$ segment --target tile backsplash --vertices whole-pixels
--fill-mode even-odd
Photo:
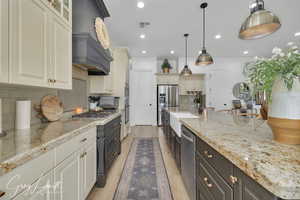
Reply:
[[[7,85],[0,85],[0,97],[2,100],[2,126],[3,130],[7,130],[14,129],[15,125],[16,111],[16,100],[31,100],[31,106],[32,104],[31,113],[31,124],[41,123],[40,119],[37,116],[38,113],[33,109],[34,105],[40,105],[41,100],[44,96],[49,95],[58,95],[61,99],[63,103],[65,111],[68,111],[77,106],[80,106],[86,109],[87,105],[87,86],[86,81],[80,80],[73,80],[73,90],[62,90],[32,87],[13,86]]]
[[[33,124],[40,123],[40,119],[36,118],[37,112],[33,109],[33,105],[35,104],[39,105],[42,98],[43,97],[47,95],[57,95],[57,90],[53,89],[42,88],[26,87],[10,86],[4,85],[0,85],[0,97],[2,100],[2,126],[3,130],[6,130],[13,129],[15,126],[16,100],[31,100],[32,107],[31,112],[31,123]]]

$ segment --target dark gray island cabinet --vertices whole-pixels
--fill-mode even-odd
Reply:
[[[197,200],[282,200],[268,191],[264,188],[258,183],[254,180],[248,176],[232,163],[197,136],[196,139],[196,187],[196,192]],[[184,126],[183,126],[181,131],[186,131],[194,133]]]

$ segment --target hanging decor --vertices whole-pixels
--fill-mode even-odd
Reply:
[[[264,1],[262,0],[255,0],[250,3],[250,10],[251,14],[250,15],[242,25],[239,34],[240,39],[248,40],[261,38],[271,34],[277,31],[281,26],[281,24],[279,18],[271,12],[264,9]]]
[[[187,61],[188,57],[188,38],[189,34],[184,34],[185,40],[185,65],[181,72],[181,75],[184,76],[188,76],[192,75],[192,71],[189,69],[188,64],[188,59]]]
[[[200,7],[201,7],[202,10],[203,8],[203,47],[201,52],[197,59],[195,64],[198,66],[204,66],[208,65],[213,64],[213,59],[209,53],[207,51],[205,45],[205,27],[206,29],[205,24],[205,9],[207,8],[208,4],[206,3],[202,3]]]
[[[106,26],[103,21],[100,17],[97,17],[95,20],[95,29],[97,37],[99,41],[103,47],[104,49],[108,49],[110,46],[110,40]]]

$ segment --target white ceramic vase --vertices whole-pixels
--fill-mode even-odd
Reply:
[[[289,144],[300,144],[300,79],[294,79],[294,84],[292,89],[288,90],[286,86],[283,81],[284,80],[278,79],[276,80],[273,86],[272,93],[272,100],[269,106],[268,121],[269,126],[271,127],[274,134],[274,139],[279,142]]]

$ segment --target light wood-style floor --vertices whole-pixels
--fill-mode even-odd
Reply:
[[[161,129],[156,127],[150,126],[137,126],[132,128],[132,134],[125,139],[122,143],[122,153],[114,163],[112,168],[109,173],[106,186],[103,188],[94,188],[87,199],[90,200],[112,200],[120,178],[122,173],[123,167],[126,161],[132,142],[135,137],[158,137],[159,139],[165,165],[170,183],[171,189],[173,196],[174,200],[189,200],[187,193],[183,184],[181,176],[170,151],[167,145],[163,134]]]

